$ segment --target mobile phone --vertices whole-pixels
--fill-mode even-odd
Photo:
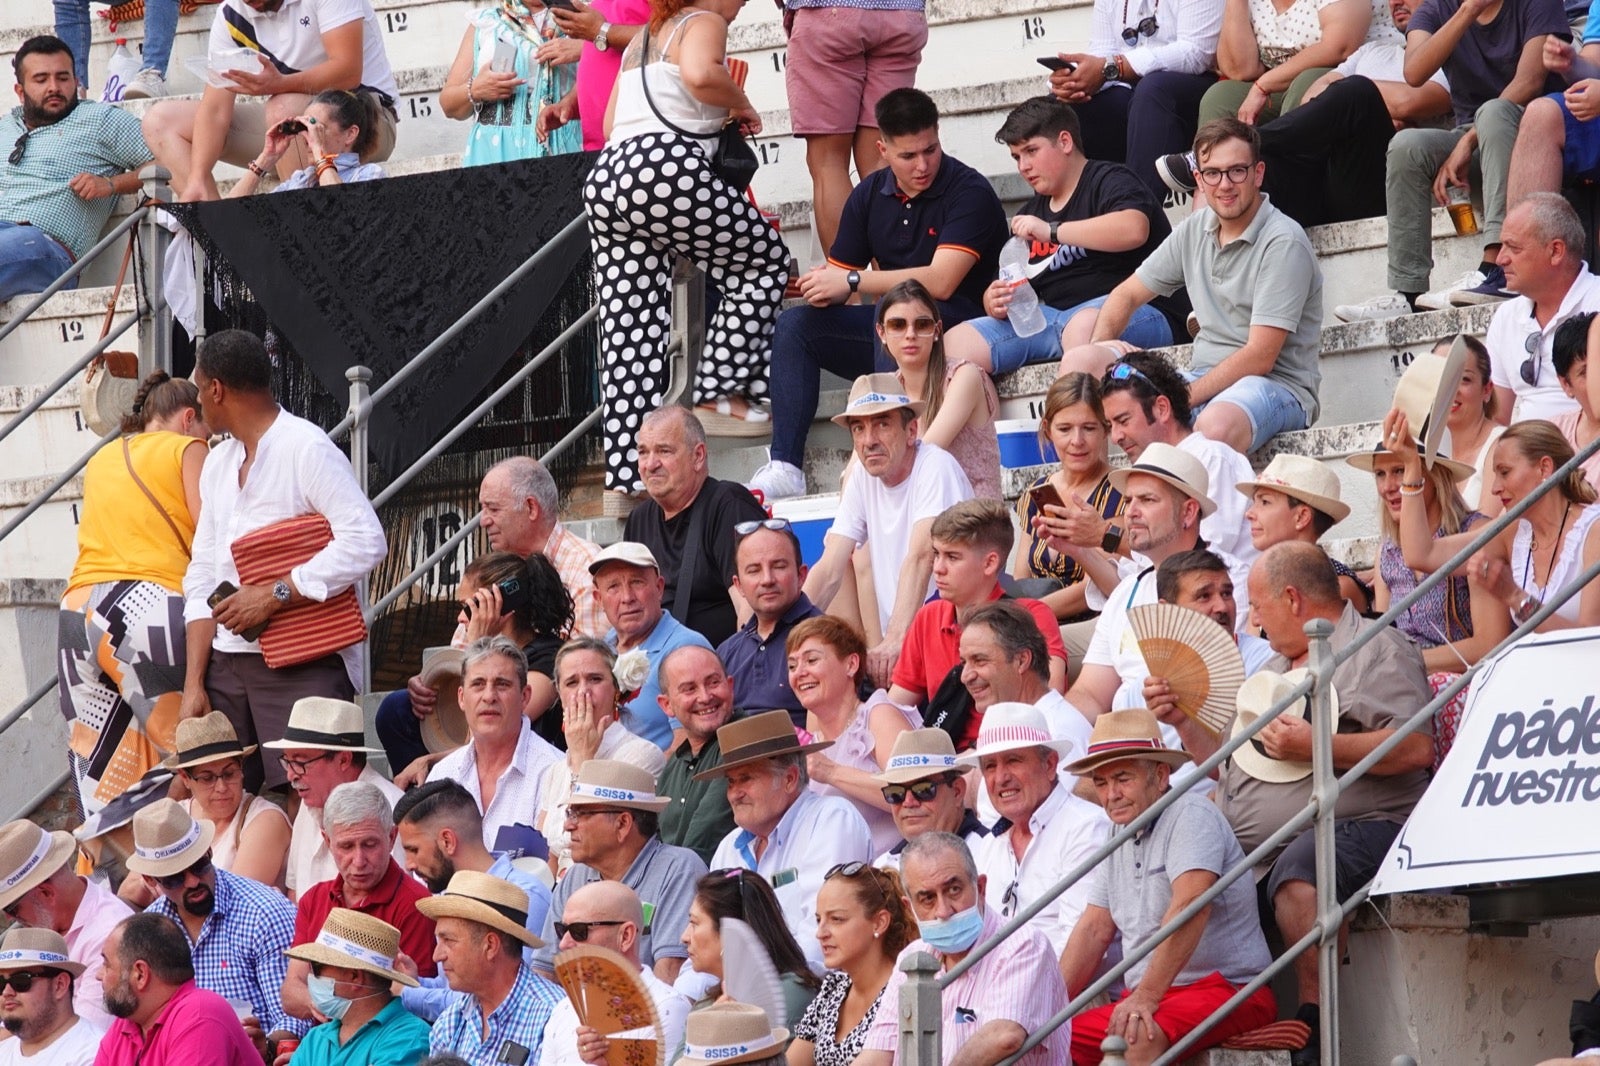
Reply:
[[[215,610],[219,604],[239,591],[237,587],[230,582],[224,581],[219,583],[207,599],[208,606]],[[267,627],[268,623],[264,622],[259,625],[239,634],[245,641],[256,642]]]
[[[509,73],[514,70],[516,50],[515,45],[507,40],[497,39],[494,44],[493,57],[489,68],[494,72],[501,73]]]
[[[531,592],[524,580],[518,577],[512,577],[496,583],[501,595],[502,616],[516,613],[531,604]],[[472,604],[464,601],[463,608],[470,619],[472,616]]]
[[[1043,515],[1045,506],[1051,506],[1064,507],[1064,502],[1055,486],[1048,480],[1030,491],[1030,496],[1037,512]]]
[[[1040,65],[1052,71],[1075,71],[1077,64],[1070,61],[1064,60],[1057,56],[1043,56],[1036,59]]]
[[[577,11],[571,0],[546,0],[546,6],[552,8],[556,8],[572,12]]]
[[[306,125],[298,119],[287,119],[278,124],[276,129],[279,134],[285,136],[292,136],[306,131]]]

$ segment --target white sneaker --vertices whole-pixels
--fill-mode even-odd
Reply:
[[[166,82],[160,73],[153,68],[147,68],[140,71],[124,90],[123,99],[158,99],[167,96]]]
[[[1359,304],[1339,305],[1334,308],[1334,315],[1343,322],[1350,322],[1387,319],[1404,316],[1414,313],[1412,308],[1404,296],[1392,292],[1379,295]]]
[[[1474,269],[1466,272],[1456,279],[1440,289],[1424,293],[1417,298],[1416,305],[1419,309],[1438,310],[1447,309],[1452,306],[1451,300],[1452,294],[1465,290],[1477,288],[1485,283],[1486,275],[1480,270]]]
[[[802,470],[789,463],[780,461],[769,461],[755,472],[746,485],[752,490],[760,492],[769,504],[772,500],[806,495],[807,488],[805,476]]]

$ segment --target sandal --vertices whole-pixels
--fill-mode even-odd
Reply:
[[[714,406],[702,405],[695,407],[695,413],[708,436],[759,438],[771,436],[771,417],[768,411],[745,400],[743,414],[734,414],[731,397],[722,397],[715,401]]]

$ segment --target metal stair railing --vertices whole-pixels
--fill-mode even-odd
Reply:
[[[1144,829],[1281,713],[1309,693],[1313,704],[1313,794],[1304,808],[1179,913],[1037,1029],[1002,1066],[1013,1065],[1202,910],[1271,852],[1312,822],[1316,836],[1318,917],[1311,931],[1156,1061],[1157,1066],[1177,1062],[1208,1030],[1313,944],[1318,944],[1322,1014],[1330,1022],[1320,1027],[1323,1066],[1339,1066],[1337,936],[1344,917],[1366,900],[1371,885],[1364,886],[1343,904],[1337,903],[1333,845],[1334,812],[1339,794],[1425,725],[1475,678],[1486,662],[1534,630],[1600,574],[1600,562],[1587,568],[1546,600],[1539,610],[1428,702],[1414,716],[1345,773],[1336,777],[1331,760],[1333,726],[1330,699],[1332,672],[1412,606],[1415,601],[1455,574],[1471,557],[1600,449],[1600,437],[1588,443],[1525,498],[1479,530],[1462,549],[1335,654],[1329,644],[1332,624],[1319,620],[1308,623],[1310,675],[1252,724],[1228,739],[1185,780],[1175,784],[1146,811],[1122,828],[1042,896],[1006,922],[993,938],[978,945],[946,973],[937,975],[937,962],[921,953],[901,965],[908,975],[900,1000],[903,1062],[908,1066],[937,1066],[940,1062],[939,993],[1096,868],[1098,864]]]

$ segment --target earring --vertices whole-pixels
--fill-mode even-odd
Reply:
[[[875,931],[873,935],[874,939],[878,939],[881,937],[881,933],[879,931]]]

